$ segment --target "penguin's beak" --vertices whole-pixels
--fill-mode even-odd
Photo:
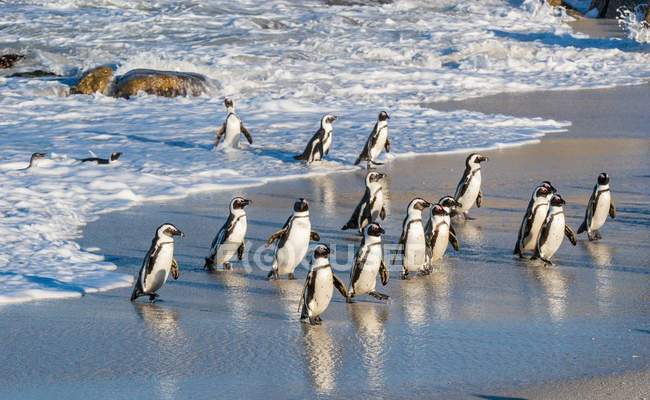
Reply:
[[[382,173],[378,173],[378,175],[377,175],[379,179],[383,179],[386,175]]]
[[[454,205],[457,207],[463,207],[462,203],[458,202],[460,201],[454,200]]]
[[[183,237],[186,235],[183,232],[177,229],[176,230],[174,233],[174,236],[178,236]]]
[[[385,234],[385,229],[381,227],[380,226],[379,230],[381,234]]]
[[[480,162],[489,161],[489,158],[485,156],[480,156],[482,157],[479,157],[478,161]]]
[[[244,199],[244,206],[248,206],[248,205],[252,204],[252,200],[250,199]]]
[[[423,200],[423,208],[427,208],[431,206],[433,204],[425,200],[424,202]]]

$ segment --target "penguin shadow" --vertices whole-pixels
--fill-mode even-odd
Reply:
[[[290,151],[279,148],[271,147],[249,147],[249,151],[255,155],[260,156],[272,158],[288,163],[297,163],[301,162],[295,159],[294,157],[302,152],[298,150],[294,151]]]
[[[519,397],[512,397],[493,395],[474,394],[471,396],[478,398],[488,400],[528,400],[527,398]]]
[[[129,140],[145,143],[155,143],[173,147],[176,147],[186,149],[195,149],[212,150],[214,145],[200,144],[189,142],[177,140],[165,140],[153,139],[148,137],[132,134],[110,133],[104,133],[110,135],[123,137]]]

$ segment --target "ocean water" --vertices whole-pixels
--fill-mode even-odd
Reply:
[[[389,111],[393,157],[524,144],[565,128],[569,122],[535,118],[518,118],[465,111],[441,112],[420,106],[424,103],[517,91],[603,87],[635,84],[650,78],[650,54],[646,45],[630,39],[593,39],[572,32],[565,14],[536,1],[396,1],[390,4],[362,6],[333,6],[317,1],[102,1],[58,0],[0,2],[0,52],[27,54],[14,69],[0,70],[0,184],[3,189],[0,205],[0,303],[79,296],[86,293],[130,285],[133,277],[114,272],[115,266],[76,244],[82,226],[102,213],[147,201],[182,197],[195,192],[258,185],[270,180],[351,170],[380,109]],[[120,74],[139,67],[202,73],[211,80],[212,91],[202,97],[169,99],[143,95],[127,100],[101,96],[68,96],[69,83],[86,68],[106,63],[116,65]],[[214,130],[224,119],[223,96],[232,97],[255,142],[241,151],[213,151]],[[292,156],[301,151],[325,112],[340,116],[335,125],[333,148],[327,161],[309,168],[294,162]],[[106,166],[80,164],[75,159],[88,156],[90,151],[104,157],[116,150],[124,153],[119,162]],[[36,69],[49,70],[65,77],[40,79],[8,78],[11,73]],[[48,152],[48,157],[38,168],[23,170],[32,152]]]

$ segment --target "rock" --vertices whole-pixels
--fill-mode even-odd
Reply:
[[[182,96],[198,96],[206,92],[208,87],[206,78],[199,74],[168,71],[162,71],[142,69],[137,69],[128,72],[124,75],[117,78],[115,82],[112,94],[116,97],[128,98],[136,95],[140,92],[161,96],[169,97]]]
[[[650,4],[649,4],[646,9],[645,21],[649,26],[650,28]]]
[[[591,12],[595,7],[598,11],[598,18],[617,18],[618,14],[617,10],[621,7],[624,7],[632,11],[636,8],[635,7],[641,4],[645,4],[648,0],[592,0],[591,5],[588,7]]]
[[[71,90],[71,94],[92,94],[97,92],[107,94],[109,85],[113,79],[113,68],[106,66],[99,66],[86,71],[81,77],[79,81]]]
[[[61,76],[57,74],[49,71],[39,70],[35,70],[33,71],[18,72],[7,76],[10,78],[29,78],[50,77],[59,77]]]
[[[15,54],[5,54],[0,56],[0,69],[5,69],[12,68],[16,62],[25,57],[23,56],[25,55]]]

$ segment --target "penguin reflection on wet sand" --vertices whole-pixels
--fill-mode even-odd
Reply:
[[[376,291],[377,274],[379,273],[383,287],[387,284],[389,279],[389,273],[383,258],[383,251],[381,235],[385,233],[384,229],[377,223],[373,223],[367,226],[365,235],[360,247],[356,253],[353,267],[351,271],[348,290],[347,303],[353,303],[352,298],[360,295],[367,294],[379,300],[387,300],[390,296]]]
[[[227,98],[223,101],[228,113],[222,126],[217,130],[214,147],[216,148],[221,142],[223,136],[222,147],[233,148],[238,148],[239,146],[240,135],[244,135],[248,142],[252,145],[253,141],[252,136],[241,120],[235,112],[234,103],[232,99]]]
[[[388,136],[388,121],[391,117],[384,111],[380,111],[377,121],[370,135],[367,140],[363,150],[355,162],[356,166],[362,161],[367,161],[367,168],[370,168],[374,165],[382,165],[382,163],[377,162],[377,159],[381,153],[381,151],[385,149],[388,154],[390,151],[390,142]]]
[[[402,232],[399,240],[397,253],[402,253],[402,270],[400,278],[405,280],[411,271],[422,272],[426,272],[426,244],[424,228],[422,221],[422,210],[431,206],[432,204],[420,198],[415,198],[409,204],[407,210],[407,215],[404,220],[402,226]]]
[[[308,164],[316,161],[320,161],[328,154],[332,144],[333,128],[332,124],[337,118],[336,116],[328,114],[322,117],[319,129],[311,138],[302,154],[293,157],[294,159],[302,161]]]
[[[242,197],[235,197],[230,202],[228,218],[213,240],[211,246],[210,254],[205,260],[204,268],[213,271],[215,265],[223,265],[225,270],[231,269],[230,261],[236,253],[239,260],[242,260],[245,249],[245,237],[247,230],[247,217],[244,208],[253,202]]]
[[[590,241],[603,239],[599,231],[604,224],[608,215],[614,219],[616,216],[616,210],[612,198],[609,184],[610,179],[607,173],[603,172],[598,177],[587,206],[584,220],[577,232],[579,234],[586,231]]]
[[[142,296],[149,296],[150,301],[154,301],[159,296],[156,292],[163,286],[170,274],[176,281],[180,274],[179,266],[174,257],[174,236],[185,236],[182,232],[172,224],[166,223],[158,228],[138,274],[130,300],[133,301]]]
[[[334,286],[339,291],[344,298],[348,298],[347,292],[344,283],[333,273],[330,262],[330,248],[326,245],[320,244],[315,248],[310,271],[306,279],[299,305],[299,310],[301,314],[301,320],[308,320],[311,325],[320,325],[322,321],[320,316],[328,307],[332,298]]]
[[[515,247],[513,254],[523,257],[525,251],[534,251],[538,240],[542,225],[546,217],[549,207],[550,201],[556,191],[554,187],[548,181],[544,181],[541,185],[537,186],[534,190],[521,223]]]
[[[482,180],[480,163],[490,160],[488,158],[477,153],[472,153],[467,157],[464,173],[457,186],[454,198],[463,205],[457,208],[456,213],[463,215],[466,220],[472,220],[468,213],[475,203],[480,209],[482,202],[482,197],[481,186]]]
[[[565,219],[563,207],[565,201],[559,194],[555,194],[550,201],[550,207],[540,233],[534,255],[531,259],[541,259],[545,264],[552,265],[551,259],[559,248],[565,235],[575,247],[576,243],[576,236],[572,229],[565,223]]]
[[[307,200],[301,198],[294,203],[293,213],[287,220],[282,228],[270,236],[266,243],[267,247],[277,240],[272,268],[268,275],[268,278],[278,279],[280,275],[288,274],[289,280],[294,279],[294,271],[297,266],[303,259],[307,253],[310,240],[319,241],[320,237],[317,232],[311,231],[311,224],[309,216],[309,206]]]
[[[378,172],[369,172],[365,178],[366,188],[364,195],[356,207],[350,219],[342,228],[342,230],[355,229],[362,235],[363,229],[369,224],[386,218],[386,211],[384,206],[383,191],[381,181],[385,175]]]

